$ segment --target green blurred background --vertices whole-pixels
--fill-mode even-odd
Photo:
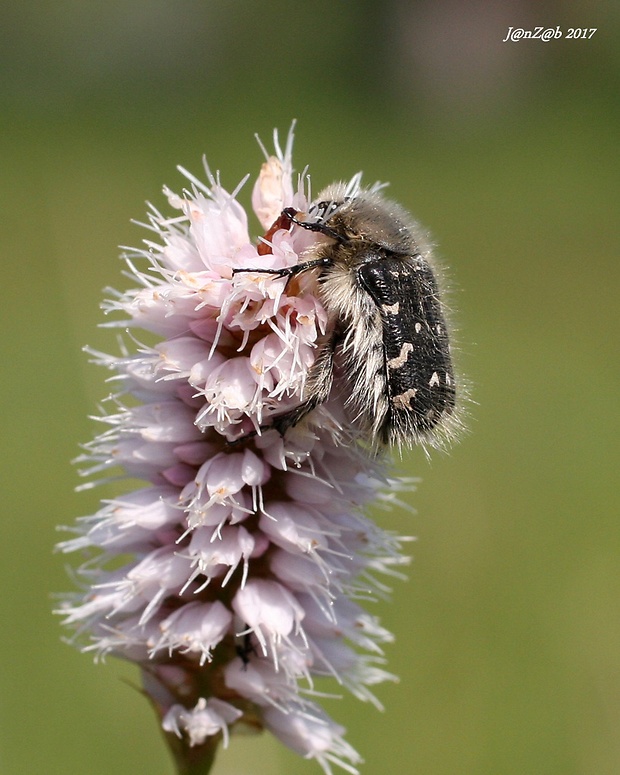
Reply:
[[[314,189],[363,169],[367,180],[390,180],[390,192],[431,228],[450,272],[460,332],[461,366],[473,384],[471,432],[449,456],[413,454],[399,468],[424,479],[411,501],[419,513],[378,516],[387,527],[418,536],[409,582],[395,584],[393,605],[382,608],[383,621],[398,637],[388,650],[389,664],[402,681],[377,690],[388,710],[382,714],[349,698],[328,705],[366,759],[363,774],[408,773],[415,775],[616,775],[620,770],[620,537],[616,491],[618,411],[617,322],[618,277],[617,144],[620,7],[616,2],[408,2],[401,0],[311,3],[135,0],[108,3],[22,0],[0,10],[0,170],[2,298],[3,488],[0,772],[4,775],[129,774],[170,775],[170,764],[147,702],[130,686],[136,674],[114,660],[100,666],[61,642],[51,594],[71,588],[62,557],[52,554],[56,527],[95,510],[102,491],[74,494],[77,476],[69,462],[95,430],[87,416],[106,393],[104,372],[88,364],[83,344],[115,352],[114,334],[98,329],[103,286],[123,287],[117,244],[138,244],[145,234],[128,219],[142,219],[147,199],[164,208],[161,184],[182,188],[177,162],[199,173],[203,151],[229,189],[263,160],[252,135],[257,131],[268,145],[275,126],[284,134],[297,117],[296,165],[311,167]],[[320,772],[265,736],[234,740],[213,775],[303,774]],[[509,28],[538,26],[598,28],[592,39],[502,42]]]

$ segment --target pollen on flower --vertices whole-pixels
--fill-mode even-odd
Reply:
[[[358,602],[385,596],[386,587],[377,577],[405,563],[398,537],[380,530],[362,511],[390,488],[379,457],[350,442],[355,436],[338,384],[330,399],[283,435],[271,427],[273,419],[298,405],[319,344],[329,333],[330,323],[311,272],[293,279],[264,272],[298,265],[318,236],[280,216],[287,207],[306,212],[310,204],[306,177],[293,178],[291,130],[283,150],[275,134],[275,155],[267,154],[252,192],[252,205],[264,234],[251,238],[246,213],[237,200],[241,185],[230,194],[205,164],[206,183],[183,170],[190,187],[180,196],[165,188],[172,218],[151,207],[144,248],[126,252],[125,258],[136,287],[107,299],[103,309],[115,319],[105,325],[132,331],[120,356],[92,352],[94,360],[113,372],[115,391],[101,420],[106,430],[86,445],[78,461],[85,476],[113,477],[120,467],[127,477],[145,484],[102,503],[98,513],[81,519],[60,547],[63,552],[85,551],[89,558],[78,571],[84,588],[67,597],[59,609],[81,647],[100,656],[111,654],[134,661],[142,670],[144,686],[165,731],[182,742],[175,755],[181,758],[188,749],[228,742],[229,733],[242,724],[268,730],[303,757],[314,758],[327,774],[334,764],[353,774],[361,758],[344,740],[344,729],[325,714],[310,691],[315,677],[330,676],[360,699],[379,705],[369,687],[394,677],[383,669],[383,647],[392,637]],[[157,344],[144,345],[140,330],[156,336]]]

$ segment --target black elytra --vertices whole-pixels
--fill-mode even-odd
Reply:
[[[374,192],[363,193],[358,197],[320,201],[310,209],[316,220],[302,221],[294,208],[285,208],[275,223],[280,228],[295,225],[323,235],[333,242],[318,247],[313,257],[292,266],[279,269],[234,269],[233,272],[260,272],[290,278],[308,270],[317,269],[321,297],[329,312],[331,307],[333,328],[319,348],[315,362],[309,371],[306,394],[299,406],[273,419],[273,426],[283,435],[330,396],[335,361],[339,350],[344,350],[345,376],[351,390],[350,405],[366,439],[373,445],[386,444],[409,445],[419,443],[441,446],[437,433],[444,431],[455,408],[456,394],[448,332],[437,282],[432,266],[420,252],[399,207],[389,204]],[[450,437],[450,429],[442,435]]]

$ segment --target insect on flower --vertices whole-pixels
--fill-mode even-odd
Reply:
[[[234,273],[257,271],[288,278],[313,269],[318,271],[318,294],[328,314],[328,326],[306,380],[301,404],[274,419],[273,426],[283,435],[329,397],[336,367],[340,366],[349,395],[347,402],[362,438],[375,448],[385,444],[439,446],[452,437],[460,422],[455,414],[456,388],[447,327],[441,298],[429,248],[414,221],[404,209],[380,195],[378,186],[360,190],[358,175],[347,185],[339,182],[323,190],[306,214],[286,207],[269,231],[268,236],[279,228],[302,228],[319,234],[319,239],[306,253],[303,262],[280,269],[233,269]]]
[[[402,551],[403,538],[380,527],[362,512],[373,503],[396,504],[408,481],[389,476],[379,450],[386,444],[439,446],[457,428],[454,378],[442,304],[428,247],[412,218],[381,195],[380,186],[360,187],[360,176],[328,188],[312,203],[307,177],[293,178],[293,128],[283,150],[274,132],[275,156],[266,153],[252,192],[252,208],[264,232],[258,246],[248,231],[248,214],[236,199],[242,183],[230,194],[205,164],[206,182],[181,169],[192,188],[179,195],[165,188],[172,215],[150,207],[145,245],[124,254],[134,287],[110,294],[103,307],[114,316],[110,325],[147,332],[151,346],[137,333],[118,355],[89,350],[97,363],[113,371],[116,388],[100,419],[105,429],[86,445],[78,460],[84,476],[117,477],[119,468],[129,479],[125,491],[79,521],[59,547],[63,553],[85,553],[78,586],[57,608],[81,649],[135,661],[180,772],[208,771],[217,748],[236,730],[266,729],[302,757],[314,759],[327,775],[335,765],[354,775],[361,756],[345,741],[345,729],[320,707],[312,681],[331,677],[360,700],[382,707],[372,687],[396,677],[384,668],[383,646],[394,638],[362,604],[386,597],[385,575],[394,577],[409,560]],[[339,443],[348,437],[361,438],[361,445]],[[252,437],[246,449],[234,445]],[[256,439],[261,428],[276,428]]]

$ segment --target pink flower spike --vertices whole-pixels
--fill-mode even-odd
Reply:
[[[385,456],[359,442],[359,417],[346,376],[352,344],[364,333],[349,334],[333,305],[346,306],[346,281],[342,280],[330,307],[325,294],[327,265],[318,257],[331,238],[306,224],[321,224],[334,201],[311,202],[308,175],[293,173],[292,128],[282,148],[275,133],[273,153],[267,151],[251,194],[255,218],[250,219],[237,198],[244,181],[228,191],[205,163],[205,182],[187,171],[183,194],[165,189],[167,214],[150,207],[144,244],[125,253],[132,288],[109,296],[103,307],[112,320],[105,326],[130,331],[116,356],[90,350],[91,357],[109,372],[114,393],[103,405],[99,435],[85,445],[78,461],[85,488],[114,479],[115,490],[92,515],[79,519],[59,548],[65,554],[84,553],[75,589],[58,607],[78,646],[100,658],[108,654],[132,661],[140,668],[144,687],[181,772],[207,772],[221,741],[227,747],[231,731],[267,730],[302,757],[314,759],[327,775],[336,767],[355,774],[361,758],[344,739],[344,729],[321,710],[316,679],[330,677],[337,690],[380,706],[369,688],[393,678],[383,667],[383,649],[392,638],[368,607],[387,596],[386,576],[393,578],[404,561],[398,537],[379,528],[362,512],[380,498],[385,504],[401,486],[385,477]],[[361,187],[357,176],[334,189],[352,198]],[[369,374],[376,365],[376,354],[368,349]],[[312,405],[317,390],[329,393]],[[368,303],[368,320],[379,313]],[[367,388],[380,402],[375,383]],[[258,221],[260,234],[250,236]]]

